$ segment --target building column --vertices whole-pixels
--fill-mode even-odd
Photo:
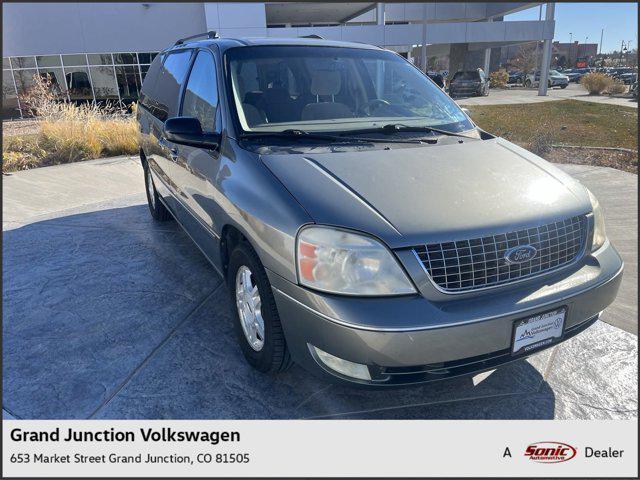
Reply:
[[[547,96],[547,85],[551,59],[552,39],[545,39],[544,41],[542,62],[540,75],[540,79],[538,93],[539,96]],[[546,10],[545,21],[554,21],[555,3],[546,3]]]
[[[490,71],[490,70],[491,48],[486,48],[484,54],[484,64],[483,69],[486,75],[489,75]],[[492,22],[494,20],[490,18],[489,17],[488,22]]]
[[[491,52],[491,48],[486,48],[484,54],[484,65],[483,69],[486,75],[489,75],[490,67]]]
[[[427,50],[427,4],[423,2],[422,7],[422,35],[421,56],[420,69],[426,73],[428,71]]]
[[[385,23],[385,4],[383,3],[377,3],[376,8],[376,20],[378,25],[384,25]]]

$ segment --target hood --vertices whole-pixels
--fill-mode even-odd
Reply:
[[[382,239],[393,248],[425,243],[469,238],[539,225],[591,211],[590,203],[584,188],[569,176],[533,154],[501,138],[457,144],[383,150],[311,154],[272,154],[261,156],[262,160],[306,210],[317,223],[335,225],[367,232]]]

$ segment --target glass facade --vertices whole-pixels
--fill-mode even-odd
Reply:
[[[19,98],[33,83],[33,78],[37,75],[50,78],[57,91],[69,101],[77,103],[87,102],[100,104],[115,103],[125,107],[138,99],[142,83],[151,62],[159,52],[116,52],[112,53],[69,54],[14,57],[3,57],[2,62],[3,77],[2,82],[2,118],[19,118],[29,115],[21,107]]]

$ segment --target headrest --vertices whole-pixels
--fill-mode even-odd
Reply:
[[[310,87],[311,94],[321,96],[334,95],[338,94],[341,88],[341,79],[340,72],[331,70],[319,70],[314,73],[312,79]]]

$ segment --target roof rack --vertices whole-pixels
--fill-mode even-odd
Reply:
[[[174,44],[175,45],[180,45],[184,43],[186,41],[201,37],[205,37],[205,36],[210,39],[216,39],[220,37],[216,31],[209,31],[202,33],[183,38],[177,40]]]
[[[307,35],[299,37],[300,38],[318,39],[323,39],[325,38],[317,34],[309,34],[311,35]]]

